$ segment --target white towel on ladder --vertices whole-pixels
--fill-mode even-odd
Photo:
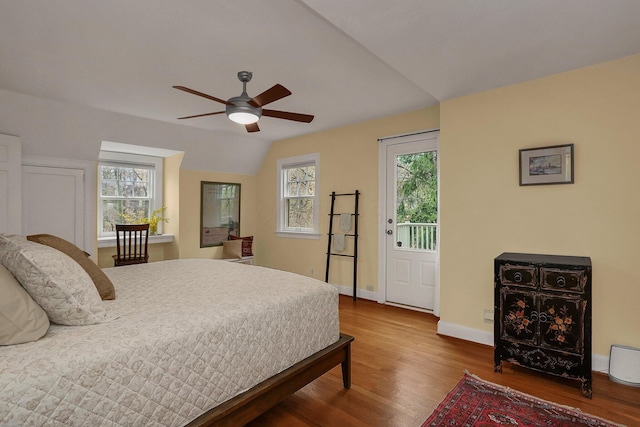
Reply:
[[[347,232],[351,230],[352,224],[352,215],[349,213],[341,213],[340,216],[340,230],[343,231]]]
[[[346,234],[334,234],[333,237],[333,244],[332,242],[333,251],[338,252],[344,251],[346,246],[345,235]]]

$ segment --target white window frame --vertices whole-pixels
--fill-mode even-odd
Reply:
[[[99,157],[98,165],[116,163],[120,166],[127,167],[144,166],[155,169],[151,179],[152,195],[150,206],[151,211],[164,207],[162,198],[163,192],[163,157],[146,156],[136,154],[117,152],[101,151]],[[98,233],[98,238],[114,237],[116,232],[102,232],[102,214],[101,175],[98,167],[98,177],[97,181],[98,187],[98,219],[97,223]],[[162,234],[162,222],[158,222],[158,234]]]
[[[312,153],[310,154],[278,159],[277,164],[277,218],[276,235],[280,237],[310,239],[320,239],[319,226],[320,184],[320,153]],[[284,196],[285,192],[286,170],[294,167],[312,165],[315,167],[315,180],[313,202],[313,227],[311,230],[291,227],[286,227],[286,200]]]

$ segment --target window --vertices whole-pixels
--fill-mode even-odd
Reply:
[[[233,221],[235,216],[235,212],[239,209],[239,184],[222,184],[221,187],[220,193],[218,197],[220,209],[220,219],[222,223],[229,223]]]
[[[121,153],[109,152],[101,152],[98,169],[98,196],[99,200],[98,213],[98,237],[115,236],[115,225],[119,223],[132,223],[141,218],[145,217],[149,218],[153,211],[162,207],[162,158]]]
[[[278,223],[277,232],[282,236],[308,238],[319,238],[318,215],[319,202],[318,198],[319,190],[319,153],[278,160]]]

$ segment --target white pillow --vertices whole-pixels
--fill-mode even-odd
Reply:
[[[0,264],[0,345],[9,345],[18,344],[35,341],[44,336],[47,331],[50,324],[46,313],[39,307],[8,270]]]
[[[87,325],[101,323],[112,319],[108,315],[97,290],[90,277],[80,265],[67,255],[51,247],[28,241],[23,236],[12,236],[0,235],[0,262],[13,274],[23,287],[46,313],[51,322],[66,325]]]

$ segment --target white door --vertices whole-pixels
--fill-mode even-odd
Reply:
[[[23,235],[46,233],[55,235],[71,242],[85,250],[84,229],[85,222],[84,213],[85,200],[84,179],[84,171],[80,169],[34,166],[23,166]]]
[[[21,164],[21,145],[20,138],[13,136],[0,134],[0,233],[5,234],[21,234],[22,228],[21,216],[22,210],[22,198],[21,191],[22,187]]]
[[[430,310],[434,310],[438,273],[438,244],[439,238],[438,219],[438,132],[415,135],[415,140],[386,145],[386,210],[385,223],[386,243],[385,247],[386,267],[386,301]]]

